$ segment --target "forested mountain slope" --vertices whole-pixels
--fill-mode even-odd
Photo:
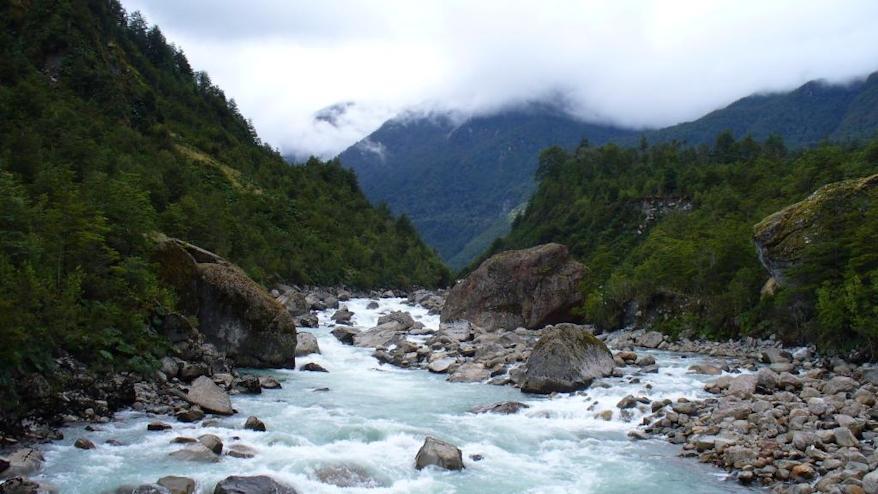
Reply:
[[[719,132],[730,130],[737,139],[748,135],[762,141],[774,134],[781,135],[789,147],[794,148],[814,146],[825,140],[838,142],[852,140],[868,140],[878,136],[878,72],[870,75],[867,79],[846,84],[830,84],[823,81],[811,81],[788,93],[755,94],[741,99],[724,108],[712,112],[697,120],[646,133],[645,137],[652,143],[676,141],[692,145],[711,144]],[[615,142],[624,145],[635,145],[636,141],[629,139]]]
[[[814,146],[827,139],[835,141],[870,140],[878,133],[878,78],[878,72],[865,80],[843,85],[832,85],[814,80],[791,92],[748,96],[697,120],[658,130],[634,130],[585,123],[569,117],[559,105],[537,104],[458,122],[448,116],[422,116],[404,115],[388,122],[378,130],[340,155],[343,165],[355,169],[367,196],[374,201],[386,201],[394,212],[407,214],[428,243],[436,247],[453,268],[467,264],[495,238],[508,232],[510,210],[525,203],[534,186],[532,176],[538,165],[538,152],[554,144],[570,151],[584,139],[594,145],[613,142],[626,147],[675,141],[693,146],[712,145],[719,132],[730,130],[736,139],[742,139],[749,134],[761,141],[775,134],[781,135],[790,148]]]
[[[494,227],[500,236],[507,231],[510,211],[524,203],[534,188],[533,173],[539,152],[550,145],[573,147],[586,138],[595,143],[602,143],[632,132],[612,127],[588,124],[574,119],[553,106],[533,104],[488,116],[478,116],[459,122],[448,115],[405,115],[387,122],[378,130],[340,155],[343,165],[355,170],[366,195],[375,202],[385,201],[393,211],[407,214],[427,243],[435,247],[450,265],[460,267],[485,248],[494,237],[484,240],[462,259],[458,256],[474,238]]]
[[[178,237],[210,250],[243,267],[255,280],[311,284],[345,284],[359,288],[444,284],[449,275],[434,251],[422,243],[407,217],[394,218],[387,208],[373,208],[362,194],[354,174],[335,161],[289,166],[269,145],[262,143],[249,123],[206,73],[193,70],[180,48],[168,43],[158,27],[150,27],[138,13],[128,15],[117,0],[37,0],[0,2],[0,334],[4,343],[0,355],[0,378],[8,378],[12,370],[48,366],[51,356],[68,352],[94,365],[140,364],[162,349],[152,327],[155,317],[175,308],[175,294],[156,278],[157,268],[151,261],[151,239],[155,231]]]
[[[814,244],[806,246],[795,269],[797,283],[778,288],[770,286],[760,295],[770,275],[760,263],[753,241],[754,226],[766,217],[806,197],[825,184],[878,173],[878,141],[856,147],[825,144],[811,150],[790,152],[777,135],[761,143],[749,137],[737,142],[728,131],[719,135],[713,147],[688,147],[671,143],[648,147],[624,148],[611,144],[600,147],[581,146],[571,153],[556,147],[542,152],[537,177],[541,182],[525,213],[514,222],[511,234],[495,243],[489,253],[552,242],[565,243],[590,272],[581,288],[586,298],[581,314],[604,329],[633,324],[654,326],[668,333],[719,337],[777,334],[790,342],[801,344],[817,343],[829,349],[859,349],[874,356],[874,331],[862,330],[878,323],[878,255],[874,248],[874,232],[878,230],[874,204],[858,199],[856,203],[835,202],[826,207],[824,224],[835,225],[826,235],[816,230],[807,234]]]

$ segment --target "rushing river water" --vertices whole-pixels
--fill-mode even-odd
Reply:
[[[700,493],[750,492],[714,468],[676,455],[682,450],[661,440],[631,441],[625,434],[641,422],[639,413],[625,422],[615,405],[624,395],[647,396],[654,400],[703,397],[701,377],[685,374],[686,368],[700,359],[659,352],[654,353],[661,370],[634,383],[625,378],[605,380],[612,387],[589,389],[583,394],[551,398],[525,394],[509,386],[447,383],[444,376],[381,365],[371,357],[372,350],[341,345],[329,332],[331,310],[320,314],[321,328],[311,330],[317,337],[323,354],[299,358],[298,365],[312,361],[328,369],[329,373],[278,370],[269,372],[283,382],[282,390],[267,390],[260,395],[233,395],[236,416],[220,418],[211,427],[173,422],[173,431],[147,432],[146,424],[157,419],[133,412],[118,413],[117,420],[92,433],[80,426],[64,429],[66,439],[43,447],[47,462],[38,478],[55,484],[63,494],[114,492],[118,486],[151,483],[168,474],[196,479],[198,493],[210,494],[218,481],[230,475],[270,475],[295,487],[301,494],[320,493]],[[170,442],[177,436],[195,437],[207,433],[219,436],[227,447],[239,443],[255,448],[256,458],[244,459],[223,456],[219,463],[189,463],[167,457],[182,446]],[[466,468],[461,472],[414,468],[414,457],[428,434],[461,447]],[[439,319],[422,308],[406,306],[401,299],[382,299],[378,310],[366,310],[369,300],[358,299],[345,303],[355,313],[354,324],[365,329],[375,325],[380,314],[395,310],[406,310],[428,327],[438,328]],[[523,401],[531,406],[515,415],[467,414],[472,407],[507,400]],[[244,420],[254,414],[266,424],[267,432],[243,430]],[[98,447],[92,450],[77,450],[72,443],[79,437],[89,437]],[[320,481],[346,478],[360,485],[343,488]],[[596,417],[602,410],[614,410],[611,422]],[[115,447],[105,443],[111,438],[123,444]]]

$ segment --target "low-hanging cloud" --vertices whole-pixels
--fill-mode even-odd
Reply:
[[[320,2],[201,0],[122,0],[128,11],[141,10],[150,22],[158,23],[168,39],[181,45],[195,68],[207,71],[247,116],[252,118],[261,138],[290,155],[332,157],[403,110],[415,108],[426,113],[449,111],[459,116],[495,111],[506,106],[545,97],[564,99],[571,113],[588,120],[641,128],[665,126],[693,119],[751,93],[788,90],[814,78],[843,82],[878,70],[878,3],[872,0],[826,1],[809,0],[753,1],[593,1],[559,0],[548,2],[404,0],[331,0]],[[334,116],[333,123],[319,117],[322,110],[339,102],[356,102]]]

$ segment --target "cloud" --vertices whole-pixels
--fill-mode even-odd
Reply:
[[[195,68],[209,71],[213,81],[235,98],[243,114],[252,118],[261,138],[289,154],[331,157],[374,130],[387,119],[403,110],[450,111],[463,115],[490,111],[541,97],[563,97],[571,111],[582,118],[637,127],[658,127],[693,119],[753,92],[788,90],[816,77],[840,82],[878,70],[878,3],[873,0],[820,1],[816,0],[613,1],[555,0],[551,2],[483,0],[478,2],[459,0],[330,0],[318,2],[203,0],[122,0],[127,10],[141,10],[150,22],[158,23],[168,39],[181,45]],[[347,100],[357,102],[340,114],[334,125],[315,117],[323,109]]]

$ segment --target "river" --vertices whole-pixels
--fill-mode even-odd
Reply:
[[[63,429],[65,439],[42,447],[47,462],[37,479],[57,485],[63,494],[114,492],[119,485],[151,483],[168,474],[196,479],[198,493],[210,494],[218,481],[230,475],[269,475],[294,487],[301,493],[535,493],[676,493],[717,493],[750,492],[713,467],[677,456],[682,449],[659,439],[632,441],[626,436],[643,418],[639,412],[626,419],[614,405],[626,395],[647,396],[652,400],[706,397],[702,387],[706,377],[687,374],[685,369],[702,358],[653,351],[660,368],[659,374],[602,380],[610,387],[594,387],[582,393],[552,398],[525,394],[512,387],[445,382],[445,376],[379,364],[371,355],[372,350],[342,345],[330,334],[332,310],[320,313],[321,327],[309,330],[317,336],[322,353],[298,359],[298,365],[313,361],[328,369],[329,373],[276,370],[265,372],[279,378],[284,389],[231,397],[238,414],[220,418],[207,426],[187,424],[130,411],[117,414],[118,419],[92,432],[79,425]],[[237,443],[253,447],[257,456],[245,460],[224,455],[219,463],[187,463],[167,456],[182,446],[170,443],[174,437],[215,433],[227,447]],[[466,468],[459,472],[414,468],[414,457],[428,434],[461,447]],[[344,302],[355,314],[354,323],[361,328],[374,327],[380,314],[395,310],[406,310],[428,327],[438,328],[438,316],[429,315],[424,308],[406,306],[404,299],[381,299],[379,309],[367,310],[368,299]],[[514,415],[470,414],[471,407],[507,400],[523,401],[531,407]],[[243,423],[252,414],[266,423],[267,432],[243,430]],[[145,425],[158,419],[174,424],[172,431],[148,432]],[[92,450],[77,450],[72,442],[86,436],[98,446]],[[615,411],[610,422],[596,416],[603,410]],[[105,443],[112,438],[122,444],[114,446]]]

